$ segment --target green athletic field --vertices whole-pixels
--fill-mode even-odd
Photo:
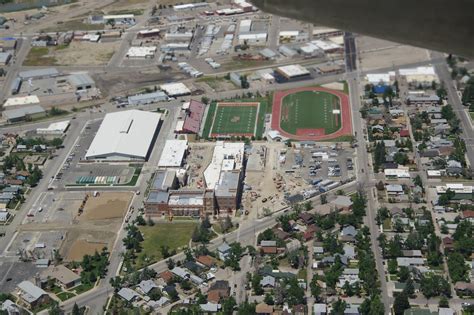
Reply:
[[[288,95],[283,98],[282,103],[280,122],[280,127],[285,131],[294,135],[298,134],[298,129],[324,129],[326,135],[333,133],[341,128],[341,114],[333,114],[334,109],[340,109],[339,98],[332,94],[326,92],[314,91],[303,91]]]
[[[230,136],[235,135],[242,136],[240,135],[250,136],[255,135],[255,127],[257,122],[256,117],[257,119],[258,106],[253,105],[250,102],[248,106],[239,104],[234,106],[225,106],[218,103],[215,112],[212,125],[211,136],[220,135],[228,135]]]

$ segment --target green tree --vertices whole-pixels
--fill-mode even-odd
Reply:
[[[403,315],[405,310],[410,308],[410,305],[407,294],[404,292],[402,292],[394,296],[395,297],[393,307],[395,315]]]

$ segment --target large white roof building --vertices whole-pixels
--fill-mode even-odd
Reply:
[[[162,154],[158,163],[158,167],[180,167],[184,158],[188,145],[187,140],[176,140],[167,140],[163,149]]]
[[[166,83],[168,84],[164,84],[160,85],[160,89],[164,91],[168,96],[173,97],[191,94],[191,92],[189,89],[185,84],[181,83]]]
[[[146,160],[148,156],[149,152],[160,122],[161,114],[136,110],[127,111],[112,113],[106,115],[99,129],[86,154],[86,159],[91,160],[101,159],[114,160]]]
[[[242,142],[233,143],[220,141],[217,141],[216,144],[211,162],[204,172],[204,176],[207,188],[211,189],[215,189],[219,182],[221,171],[226,171],[241,170],[244,156],[244,143]]]

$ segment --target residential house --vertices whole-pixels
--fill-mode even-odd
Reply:
[[[474,224],[474,210],[463,210],[461,214],[461,218],[462,220],[466,220]]]
[[[341,231],[341,236],[350,236],[355,237],[357,234],[357,230],[354,226],[350,225],[347,225],[346,227],[345,225]]]
[[[171,271],[174,275],[182,279],[189,279],[190,275],[190,273],[186,270],[183,268],[175,266]]]
[[[171,271],[167,270],[161,273],[160,274],[160,278],[162,278],[163,279],[165,283],[169,283],[172,282],[173,278],[174,278],[174,274]]]
[[[411,266],[423,266],[424,264],[425,263],[423,258],[413,257],[397,257],[397,264],[399,267],[404,266],[406,267]]]
[[[49,295],[42,289],[29,281],[23,281],[18,284],[19,294],[20,300],[30,308],[38,307],[47,303],[50,301]]]
[[[286,245],[286,252],[289,253],[300,249],[301,247],[301,242],[295,238],[288,243]]]
[[[153,289],[158,288],[158,285],[152,280],[144,280],[140,282],[138,286],[141,292],[146,295],[147,294],[153,290]]]
[[[355,259],[356,255],[355,247],[349,244],[344,244],[343,248],[344,254],[348,259]]]
[[[69,289],[81,284],[81,278],[80,276],[63,265],[59,265],[57,266],[52,266],[45,270],[42,274],[43,277],[48,278],[54,279],[57,285],[58,285],[64,289]]]
[[[447,163],[446,171],[448,175],[455,176],[459,175],[462,173],[463,169],[462,164],[459,162],[455,160],[448,160]]]
[[[262,241],[260,242],[261,252],[264,254],[276,254],[277,252],[277,245],[276,241]]]
[[[313,224],[314,223],[314,219],[313,215],[307,212],[302,212],[299,214],[299,218],[304,224],[309,225]]]
[[[269,305],[265,303],[260,303],[256,305],[256,310],[255,310],[257,315],[272,315],[274,310],[273,306]]]
[[[220,260],[224,261],[226,260],[228,255],[229,255],[231,249],[229,245],[225,242],[224,242],[217,248],[218,254]]]
[[[423,257],[421,250],[402,250],[402,253],[403,257],[416,257],[420,258]]]
[[[139,294],[133,290],[129,288],[122,288],[118,291],[117,295],[126,301],[131,303],[135,301],[139,296]]]
[[[403,195],[404,193],[403,186],[398,184],[390,184],[385,186],[387,193],[388,196],[396,196]]]
[[[447,251],[448,252],[453,250],[454,248],[454,241],[451,237],[447,236],[442,239],[444,240],[442,240],[445,251]]]
[[[458,294],[459,295],[473,296],[474,294],[474,283],[472,282],[456,282],[454,288],[455,290]]]
[[[274,288],[276,283],[276,279],[273,276],[267,275],[265,276],[264,276],[260,282],[260,284],[264,290],[266,289],[270,289]]]
[[[229,297],[230,295],[230,287],[228,281],[222,280],[218,280],[211,285],[208,291],[207,299],[208,301],[216,304],[220,302],[222,300],[220,299],[225,299]]]
[[[214,266],[215,265],[214,258],[208,255],[202,255],[196,258],[196,263],[202,266],[203,267],[210,268]]]
[[[331,203],[335,208],[339,210],[346,211],[352,210],[352,207],[353,203],[350,197],[346,196],[338,196],[336,199],[331,202]]]
[[[322,303],[317,303],[313,305],[313,314],[316,315],[327,315],[327,305]]]
[[[208,302],[205,304],[200,304],[201,311],[202,311],[205,313],[216,313],[221,309],[221,305],[219,304]]]

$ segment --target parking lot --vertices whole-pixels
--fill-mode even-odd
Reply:
[[[101,123],[101,120],[96,120],[87,124],[76,143],[56,177],[56,178],[52,186],[61,187],[72,185],[82,184],[84,185],[91,182],[96,177],[100,177],[102,184],[124,184],[130,181],[135,171],[135,167],[130,167],[126,165],[114,165],[102,163],[85,163],[84,160],[88,149]],[[81,183],[77,182],[81,179],[85,179]]]

